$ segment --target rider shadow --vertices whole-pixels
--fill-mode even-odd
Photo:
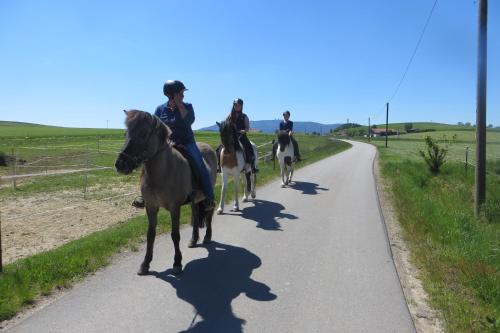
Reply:
[[[273,301],[278,297],[270,292],[270,288],[266,284],[255,281],[250,278],[253,270],[261,266],[260,258],[244,248],[213,242],[203,247],[207,249],[209,257],[193,260],[186,265],[182,274],[177,276],[171,275],[171,268],[164,272],[153,272],[149,273],[171,284],[176,290],[179,298],[191,304],[196,309],[196,314],[188,328],[182,332],[222,332],[243,332],[244,320],[235,316],[231,306],[232,300],[238,297],[241,293],[245,293],[247,297],[257,301]],[[202,321],[194,322],[197,316],[201,317]]]
[[[257,222],[256,227],[266,230],[282,230],[280,225],[277,220],[280,219],[297,219],[298,217],[294,215],[280,212],[286,208],[279,203],[263,200],[256,199],[252,200],[253,206],[244,207],[241,211],[241,217]]]
[[[296,181],[292,181],[288,186],[291,188],[302,191],[302,194],[313,195],[319,194],[318,190],[323,191],[329,191],[329,189],[327,188],[319,187],[319,185],[315,183],[307,182]]]

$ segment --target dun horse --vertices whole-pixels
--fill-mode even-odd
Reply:
[[[182,155],[169,141],[171,130],[156,117],[146,112],[135,110],[125,111],[127,132],[126,141],[119,155],[115,164],[117,171],[127,175],[144,163],[141,175],[141,192],[145,202],[145,206],[149,224],[147,234],[147,248],[144,260],[137,274],[142,275],[148,274],[153,255],[153,250],[156,231],[158,210],[162,207],[170,212],[172,225],[171,237],[175,248],[173,274],[182,273],[182,256],[179,246],[180,237],[179,228],[180,209],[182,205],[191,202],[193,231],[189,247],[195,247],[199,237],[199,228],[206,224],[207,228],[203,243],[211,242],[213,209],[206,211],[202,202],[203,194],[198,190],[194,191],[198,186],[194,180],[189,163]],[[217,158],[215,153],[206,143],[197,143],[202,155],[209,166],[212,183],[214,186],[216,177]]]
[[[281,171],[281,186],[283,187],[289,184],[292,180],[293,172],[293,168],[292,164],[294,155],[294,149],[289,134],[285,131],[280,131],[278,134],[278,147],[276,153],[276,158],[278,159]]]
[[[222,175],[221,197],[217,214],[223,214],[226,188],[230,176],[232,176],[234,181],[234,204],[233,209],[238,212],[239,208],[239,201],[238,197],[239,179],[241,173],[245,172],[244,183],[244,194],[243,203],[249,200],[248,196],[251,195],[252,199],[256,197],[255,187],[256,185],[256,174],[253,172],[250,164],[245,162],[245,159],[243,153],[243,149],[240,144],[237,135],[237,130],[235,126],[231,125],[225,121],[218,123],[221,140],[223,147],[220,152],[220,163]],[[252,143],[253,150],[256,161],[257,161],[257,151],[254,143]]]

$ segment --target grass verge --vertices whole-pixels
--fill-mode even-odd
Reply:
[[[125,248],[135,250],[144,239],[147,227],[147,220],[145,216],[140,216],[114,226],[105,230],[96,232],[52,250],[19,260],[5,266],[4,271],[0,276],[0,320],[5,320],[11,318],[25,306],[34,303],[38,297],[51,294],[55,289],[67,288],[87,275],[107,265],[110,261],[112,256]],[[347,149],[352,145],[341,141],[333,141],[325,137],[308,137],[304,136],[300,141],[304,161],[298,163],[297,168],[301,167]],[[271,163],[260,164],[258,184],[263,184],[275,178],[279,172],[279,166],[274,171]],[[163,210],[159,216],[158,233],[170,230],[170,216]],[[189,223],[190,217],[189,208],[185,206],[182,211],[181,218],[181,224]],[[220,186],[216,187],[216,196],[220,195]],[[228,191],[228,196],[227,200],[231,200],[232,191]]]
[[[400,224],[401,223],[406,241],[410,248],[415,262],[422,272],[423,285],[430,297],[431,305],[441,311],[449,332],[500,332],[500,176],[500,163],[491,161],[488,165],[487,190],[487,202],[480,218],[474,218],[473,204],[474,169],[470,167],[467,173],[462,163],[449,163],[444,166],[442,172],[436,175],[431,174],[424,163],[413,157],[406,156],[406,151],[398,151],[397,147],[384,148],[382,142],[374,142],[380,148],[382,175],[390,184]]]

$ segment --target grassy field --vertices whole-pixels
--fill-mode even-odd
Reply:
[[[51,137],[62,137],[66,136],[70,137],[87,136],[95,136],[100,135],[104,136],[117,135],[124,132],[123,130],[117,129],[102,129],[80,128],[70,128],[24,123],[0,121],[0,138],[7,138],[23,140],[27,138],[31,138],[35,139]]]
[[[11,318],[24,306],[31,304],[42,295],[48,295],[55,289],[66,288],[87,275],[108,264],[112,255],[125,249],[136,251],[138,244],[144,240],[147,224],[145,215],[118,224],[108,229],[94,233],[75,241],[70,242],[58,248],[16,261],[4,267],[4,272],[0,276],[0,320]],[[117,134],[113,132],[100,134],[99,144],[95,136],[79,136],[73,137],[55,136],[50,131],[38,137],[26,139],[11,137],[0,138],[0,151],[10,152],[14,147],[18,159],[26,160],[25,164],[41,165],[33,162],[40,160],[52,170],[64,165],[88,164],[93,165],[112,166],[123,141],[123,132]],[[6,200],[14,196],[28,196],[39,193],[55,193],[65,189],[78,189],[82,187],[83,174],[70,174],[53,176],[36,177],[18,184],[17,191],[10,186],[0,187],[0,200]],[[297,136],[304,161],[297,163],[298,168],[349,148],[350,144],[340,141],[334,141],[327,137]],[[131,176],[118,175],[113,169],[88,173],[88,187],[99,185],[118,186],[124,183],[138,184],[138,171]],[[259,167],[258,184],[263,184],[279,175],[279,167],[274,170],[271,163],[261,163]],[[218,133],[198,132],[194,134],[198,141],[204,141],[215,147],[219,142]],[[249,138],[259,146],[269,141],[275,136],[262,134],[251,134]],[[159,231],[164,232],[170,229],[170,217],[163,211],[159,219]],[[181,223],[187,223],[190,219],[189,207],[184,207],[182,211]],[[267,145],[258,150],[263,154],[270,150],[271,146]],[[217,201],[220,194],[219,180],[215,190]],[[10,167],[4,167],[1,174],[9,174]],[[232,199],[232,191],[228,191],[227,201]],[[94,196],[103,195],[94,192]]]
[[[463,162],[465,155],[465,146],[471,147],[471,159],[474,164],[474,132],[451,128],[447,130],[439,129],[435,132],[409,134],[389,137],[389,146],[385,149],[385,138],[377,138],[371,142],[377,146],[380,153],[383,178],[389,182],[400,222],[403,228],[406,241],[412,251],[414,261],[423,273],[422,277],[425,289],[429,293],[432,305],[442,312],[448,332],[500,332],[500,133],[493,131],[488,132],[487,161],[487,202],[479,219],[474,217],[473,206],[474,167],[470,165],[467,171]],[[423,139],[427,135],[442,140],[440,144],[449,148],[448,160],[439,174],[435,175],[430,172],[416,151],[426,148]]]

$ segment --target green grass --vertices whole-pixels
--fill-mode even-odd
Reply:
[[[13,317],[23,306],[34,303],[41,295],[49,295],[56,289],[66,288],[87,275],[108,264],[112,256],[125,248],[136,249],[139,243],[143,241],[147,226],[147,220],[145,216],[140,216],[66,244],[58,248],[16,261],[4,267],[4,273],[0,275],[0,321]],[[297,136],[304,161],[297,163],[297,168],[309,164],[336,153],[348,149],[350,145],[341,141],[333,141],[326,137],[306,136]],[[56,176],[39,178],[32,182],[21,185],[19,190],[5,189],[0,190],[0,199],[9,197],[13,195],[30,195],[36,193],[49,193],[63,189],[79,188],[81,184],[74,183],[81,180],[81,176]],[[100,171],[93,174],[90,185],[115,184],[126,182],[138,183],[137,173],[130,177],[120,176],[111,171]],[[277,177],[279,173],[279,166],[274,171],[271,163],[261,163],[259,167],[258,184],[263,184]],[[196,134],[198,140],[207,142],[214,146],[219,143],[218,134],[201,132]],[[162,211],[159,220],[159,232],[164,232],[170,229],[170,219],[168,214]],[[260,134],[253,134],[249,137],[258,144],[270,141],[275,136]],[[180,222],[184,224],[190,222],[190,213],[188,207],[183,207]],[[66,138],[75,142],[86,143],[85,139],[79,138]],[[218,183],[215,190],[217,200],[220,194],[220,186]],[[232,191],[228,191],[227,201],[232,200]],[[109,163],[114,161],[115,156],[103,162]],[[119,147],[121,143],[117,142],[115,147]],[[31,154],[36,149],[28,150]],[[39,145],[47,145],[46,141]]]
[[[418,133],[400,134],[404,136],[411,135],[416,135],[421,134],[424,138],[425,135],[433,132],[433,131],[444,132],[452,131],[457,132],[470,132],[473,136],[476,129],[472,126],[446,124],[426,122],[414,122],[412,129],[420,131],[429,130],[429,132]],[[367,133],[368,126],[359,126],[361,127],[350,128],[345,131],[352,136],[358,136],[362,133],[363,135]],[[402,133],[406,133],[405,128],[405,123],[389,123],[388,128],[396,132]],[[500,128],[487,128],[488,133],[500,133]],[[379,129],[385,129],[386,126],[384,122],[383,124],[371,124],[374,125]]]
[[[424,149],[423,137],[420,133],[411,135],[408,139],[389,137],[389,147],[385,148],[384,138],[373,141],[380,151],[382,175],[389,183],[405,238],[412,251],[415,263],[422,269],[424,287],[429,294],[433,306],[440,310],[443,315],[449,332],[500,332],[500,160],[494,157],[498,155],[500,136],[496,133],[489,133],[489,142],[487,148],[489,159],[487,165],[487,203],[480,218],[474,218],[473,204],[474,168],[470,166],[466,172],[463,162],[465,144],[474,148],[473,135],[457,131],[448,131],[449,134],[463,135],[460,143],[449,142],[449,160],[438,175],[432,175],[423,161],[416,153],[419,148]],[[441,133],[433,132],[436,138],[440,138]]]
[[[57,137],[72,136],[70,137],[85,136],[110,135],[118,135],[125,131],[122,129],[103,129],[81,128],[71,128],[51,126],[26,123],[12,122],[0,121],[0,137],[5,138],[18,139],[48,137]]]

